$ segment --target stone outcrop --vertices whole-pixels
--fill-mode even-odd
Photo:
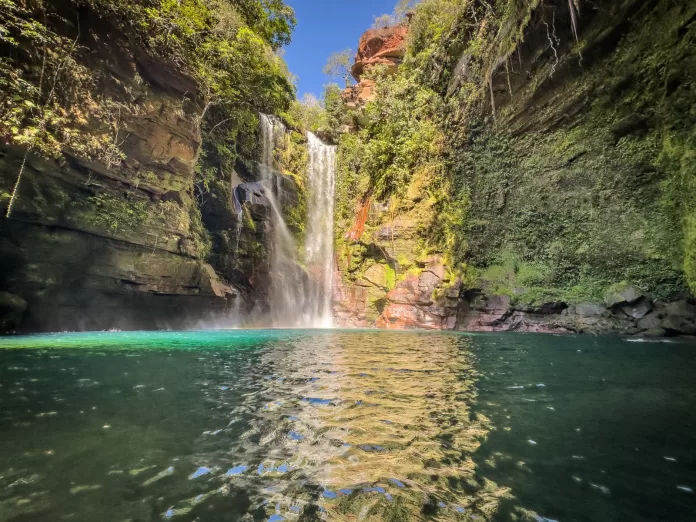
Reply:
[[[387,73],[394,73],[402,62],[406,49],[406,40],[408,33],[408,23],[395,26],[369,30],[362,35],[351,73],[358,83],[354,86],[346,89],[343,96],[344,102],[349,108],[355,108],[374,98],[374,92],[375,84],[373,80],[363,77],[370,69],[379,66],[384,67]]]
[[[333,292],[334,314],[334,325],[342,327],[371,327],[374,323],[369,321],[367,317],[367,310],[368,290],[364,287],[344,284],[339,278],[336,278],[337,282],[334,286]]]
[[[450,330],[455,328],[457,311],[459,304],[459,293],[461,285],[458,280],[451,281],[447,278],[446,269],[440,258],[436,256],[426,261],[423,268],[417,273],[409,274],[392,290],[386,294],[385,299],[387,303],[383,312],[376,322],[377,328],[394,329],[405,329],[414,328],[444,330]]]
[[[501,295],[488,297],[475,291],[464,293],[464,298],[459,305],[455,329],[460,331],[487,332],[586,333],[601,335],[617,334],[622,335],[655,336],[696,336],[696,306],[692,301],[658,302],[652,303],[647,299],[634,309],[629,309],[622,307],[608,307],[600,303],[581,303],[569,305],[562,302],[552,302],[539,305],[527,305],[515,304],[510,297]],[[636,315],[636,309],[641,311]]]

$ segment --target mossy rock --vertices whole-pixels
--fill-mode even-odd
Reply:
[[[621,282],[609,287],[605,293],[604,300],[607,307],[613,307],[619,305],[635,303],[645,295],[640,290],[626,282]]]

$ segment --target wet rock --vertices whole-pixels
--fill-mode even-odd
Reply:
[[[663,318],[662,323],[662,327],[668,335],[696,335],[696,305],[688,301],[677,301],[665,304],[655,309]]]
[[[455,329],[464,331],[501,332],[509,331],[543,333],[586,333],[605,334],[612,333],[635,334],[638,330],[634,321],[623,314],[613,314],[600,304],[594,303],[584,303],[568,307],[564,302],[550,302],[539,305],[515,305],[508,296],[501,295],[485,296],[478,292],[465,292],[459,307]]]
[[[0,292],[0,331],[8,331],[17,328],[21,323],[24,314],[27,308],[27,302],[19,296],[6,292]]]
[[[638,328],[642,331],[648,332],[649,331],[660,331],[664,335],[664,331],[662,328],[662,321],[657,313],[653,313],[641,318],[637,322]]]
[[[648,118],[640,114],[632,114],[615,124],[611,129],[612,134],[615,142],[618,142],[620,138],[631,134],[642,135],[648,131]]]
[[[632,317],[634,319],[638,320],[642,319],[647,315],[653,310],[653,306],[651,301],[645,298],[641,298],[636,302],[629,305],[622,305],[619,309],[628,316]]]
[[[601,303],[587,302],[582,303],[578,303],[574,308],[573,312],[578,315],[583,316],[602,316],[606,314],[607,310],[605,306]]]
[[[270,215],[270,205],[266,196],[266,187],[258,182],[239,184],[235,189],[237,199],[241,204],[249,209],[253,220],[258,222],[265,221]]]

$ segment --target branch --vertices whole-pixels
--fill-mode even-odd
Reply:
[[[211,136],[217,127],[231,120],[233,118],[226,118],[218,123],[208,132],[208,136]]]

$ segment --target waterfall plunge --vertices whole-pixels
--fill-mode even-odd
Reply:
[[[297,245],[283,218],[280,198],[281,192],[281,174],[274,170],[273,154],[279,140],[285,137],[286,129],[276,117],[260,114],[261,134],[261,178],[272,212],[272,226],[273,230],[271,260],[271,276],[272,284],[269,298],[271,311],[271,320],[274,327],[297,327],[328,328],[332,326],[333,252],[334,189],[335,181],[335,147],[326,145],[312,133],[308,133],[309,165],[307,175],[307,188],[308,192],[305,255],[309,278],[297,263]]]
[[[334,146],[328,146],[312,133],[308,133],[309,163],[307,178],[308,196],[306,238],[305,242],[306,260],[312,280],[310,284],[310,297],[311,315],[317,326],[332,327],[332,296],[334,269],[334,203],[336,150]]]

